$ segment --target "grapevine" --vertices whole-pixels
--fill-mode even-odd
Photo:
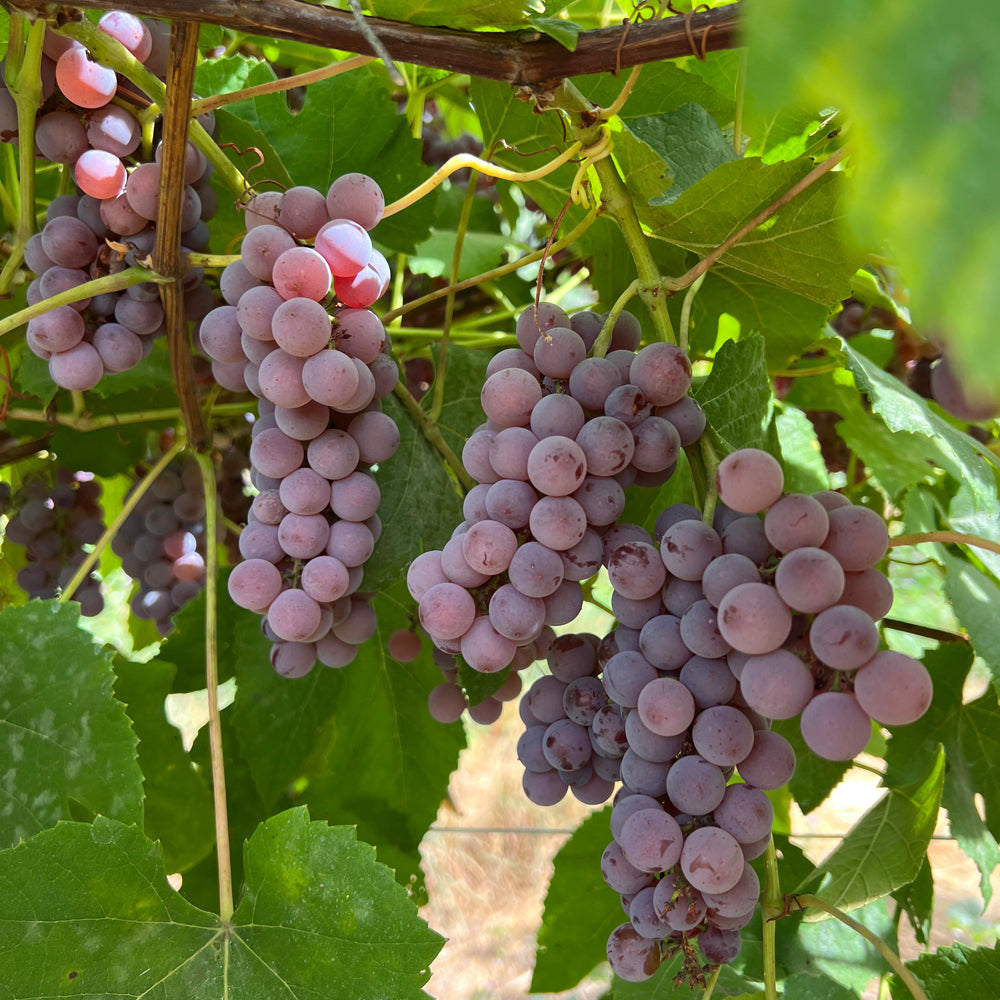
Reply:
[[[475,782],[496,816],[513,809],[533,832],[575,827],[555,856],[530,965],[533,994],[599,988],[621,996],[966,996],[997,976],[995,951],[942,936],[940,840],[968,867],[959,890],[986,908],[1000,857],[996,820],[1000,571],[1000,380],[987,281],[997,261],[982,137],[996,135],[978,22],[962,11],[945,25],[925,0],[894,16],[829,9],[814,24],[776,0],[683,11],[670,6],[421,4],[212,6],[45,8],[11,0],[0,72],[0,746],[0,899],[15,951],[0,949],[0,980],[13,998],[46,995],[289,996],[473,997],[500,975],[464,958],[469,929],[447,925],[432,843],[467,815],[458,775],[485,745],[496,766]],[[880,784],[863,815],[818,850],[806,827],[875,774]],[[917,145],[901,123],[916,120],[941,142]],[[515,949],[502,948],[506,980],[523,982]],[[475,862],[487,909],[494,872]],[[493,910],[467,920],[502,934]],[[922,58],[931,22],[942,49]]]

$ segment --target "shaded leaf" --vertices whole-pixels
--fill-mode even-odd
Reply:
[[[798,719],[773,721],[772,728],[786,738],[792,745],[796,758],[796,769],[789,783],[789,788],[795,800],[805,814],[810,813],[822,803],[840,782],[849,767],[846,762],[829,761],[819,757],[809,749],[801,735]]]
[[[484,26],[503,27],[515,26],[524,23],[525,5],[522,0],[368,0],[367,6],[379,17],[416,24],[447,26],[451,28],[479,28]]]
[[[933,954],[923,954],[916,961],[905,963],[924,989],[929,1000],[953,1000],[957,997],[988,997],[1000,995],[1000,943],[991,948],[971,948],[958,943],[950,947],[940,948]],[[912,994],[895,974],[890,981],[892,1000],[911,1000]]]
[[[784,491],[809,493],[829,488],[829,478],[814,426],[803,411],[793,406],[784,405],[779,408],[775,422],[781,449],[781,456],[785,479]]]
[[[70,800],[75,800],[92,814],[102,814],[130,822],[142,821],[142,775],[136,760],[136,739],[122,705],[112,695],[114,676],[109,658],[79,626],[79,604],[38,600],[0,612],[0,741],[3,747],[2,782],[3,796],[0,808],[0,844],[11,845],[71,816]]]

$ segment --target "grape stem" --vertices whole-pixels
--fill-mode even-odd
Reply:
[[[159,475],[184,448],[186,444],[181,433],[174,444],[161,457],[144,477],[138,481],[135,488],[124,502],[121,509],[111,523],[105,530],[91,552],[86,557],[63,589],[58,601],[65,602],[69,600],[100,558],[101,554],[114,538],[122,525]]]
[[[763,967],[765,984],[765,1000],[777,1000],[776,981],[776,919],[785,911],[781,894],[777,854],[772,835],[764,855],[765,889],[765,897],[762,907],[762,922]]]
[[[401,316],[449,294],[478,286],[516,271],[527,265],[571,246],[585,232],[598,216],[599,209],[595,208],[569,233],[554,243],[549,248],[540,250],[464,280],[434,291],[389,311],[382,316],[383,323],[387,324]]]
[[[690,337],[690,317],[694,299],[704,280],[705,274],[698,277],[691,285],[684,297],[679,323],[679,346],[687,353],[689,349]]]
[[[55,414],[43,411],[24,408],[13,408],[7,411],[7,419],[68,426],[78,431],[85,432],[122,425],[139,423],[174,422],[181,418],[181,411],[177,408],[170,408],[122,413],[114,413],[97,417],[69,414]],[[212,408],[212,415],[217,416],[242,416],[248,412],[247,403],[222,403]]]
[[[813,894],[788,895],[788,902],[801,909],[813,906],[831,915],[858,933],[871,943],[893,969],[909,990],[915,1000],[928,1000],[927,995],[913,974],[894,951],[877,935],[836,907]]]
[[[383,218],[391,216],[414,204],[437,187],[450,175],[460,169],[471,168],[493,178],[519,182],[525,182],[540,179],[562,166],[583,148],[583,143],[575,142],[565,151],[547,164],[532,171],[520,172],[507,169],[471,154],[460,153],[451,157],[425,181],[402,197],[386,206]]]
[[[702,995],[702,1000],[711,1000],[722,969],[722,965],[717,965],[708,980]]]
[[[33,319],[48,312],[53,309],[108,292],[120,291],[145,281],[160,282],[167,282],[172,279],[158,275],[141,265],[135,265],[123,271],[88,281],[59,293],[16,312],[0,320],[0,337]]]
[[[41,98],[41,78],[40,65],[45,27],[44,21],[37,21],[29,26],[23,13],[12,17],[8,53],[7,79],[10,83],[9,89],[15,101],[17,114],[20,187],[19,207],[14,239],[9,256],[0,274],[0,296],[9,293],[22,262],[26,243],[35,230],[35,121]]]
[[[220,918],[224,924],[231,919],[234,911],[233,887],[220,711],[218,700],[217,576],[218,572],[218,548],[215,542],[217,526],[217,485],[211,455],[205,451],[195,455],[201,471],[206,501],[205,536],[207,540],[205,560],[206,564],[205,649],[208,719],[216,836],[216,850],[218,867]]]
[[[885,628],[925,637],[940,642],[969,642],[968,637],[959,633],[883,617],[880,624]]]
[[[665,291],[674,292],[689,287],[726,253],[753,231],[836,166],[845,156],[847,152],[846,148],[842,148],[823,161],[801,179],[789,188],[713,250],[678,278],[664,278],[660,285]]]
[[[404,381],[400,380],[395,387],[394,392],[418,426],[421,432],[430,445],[438,452],[452,471],[465,493],[472,489],[476,484],[464,467],[461,461],[445,440],[438,426],[423,409],[407,388]]]
[[[948,530],[912,533],[892,537],[889,541],[889,547],[895,547],[913,545],[930,542],[961,544],[984,549],[995,553],[1000,554],[1000,543],[979,536]]]
[[[591,357],[605,358],[613,333],[613,329],[625,306],[639,291],[639,282],[637,278],[629,284],[614,303],[605,320],[590,352]]]
[[[283,92],[334,77],[361,67],[376,60],[370,56],[357,56],[313,70],[234,91],[194,100],[191,106],[191,116],[195,117],[230,104],[270,94]]]
[[[171,27],[170,52],[164,109],[160,191],[153,258],[155,271],[176,279],[160,289],[164,312],[170,362],[188,439],[196,450],[203,450],[210,438],[198,400],[192,354],[185,313],[183,278],[188,265],[181,243],[183,201],[185,189],[185,157],[190,118],[189,111],[198,56],[198,25],[176,21]]]

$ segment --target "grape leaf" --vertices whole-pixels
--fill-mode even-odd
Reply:
[[[939,743],[944,746],[948,762],[942,801],[948,813],[950,831],[963,851],[975,862],[981,874],[980,887],[985,904],[992,896],[991,876],[1000,864],[1000,850],[996,838],[1000,830],[1000,725],[1000,708],[995,690],[991,687],[979,698],[967,704],[963,703],[963,686],[972,664],[972,651],[961,643],[952,643],[926,653],[923,660],[934,682],[934,695],[930,708],[918,724],[895,730],[886,755],[888,782],[912,781],[932,758]],[[986,821],[980,816],[975,800],[977,793],[983,797]]]
[[[180,731],[169,723],[165,714],[165,697],[171,690],[176,668],[171,664],[156,660],[141,664],[118,660],[115,665],[115,696],[123,703],[139,740],[138,757],[143,776],[144,794],[144,828],[147,836],[160,842],[164,853],[164,862],[170,872],[185,871],[202,859],[212,848],[215,838],[212,795],[202,775],[196,771],[188,754],[184,751]]]
[[[995,684],[1000,684],[1000,624],[996,612],[1000,604],[1000,589],[994,581],[966,560],[950,555],[946,549],[940,548],[941,557],[945,570],[944,576],[945,592],[959,622],[967,632],[974,648],[984,661],[992,674]],[[1000,824],[995,832],[1000,835]]]
[[[782,405],[776,415],[776,427],[781,449],[782,463],[784,471],[786,492],[802,492],[809,493],[829,488],[829,477],[814,426],[802,410],[790,405]]]
[[[991,948],[970,948],[960,943],[948,947],[940,948],[933,954],[923,954],[916,961],[905,963],[925,991],[928,1000],[953,1000],[957,997],[987,997],[1000,995],[1000,942]],[[895,974],[890,981],[892,1000],[913,1000],[910,991]]]
[[[572,988],[602,959],[608,936],[624,919],[618,895],[603,883],[600,873],[600,858],[611,841],[609,825],[610,807],[606,807],[586,819],[560,849],[554,860],[554,872],[550,881],[538,936],[536,960],[530,988],[531,992],[554,992]]]
[[[92,824],[64,823],[0,854],[0,895],[8,947],[0,951],[0,976],[11,999],[84,993],[89,996],[158,996],[166,1000],[217,997],[273,997],[418,998],[429,975],[428,965],[440,946],[440,938],[429,930],[387,868],[375,862],[372,848],[356,841],[354,829],[310,821],[306,809],[295,809],[270,818],[245,844],[247,878],[242,898],[230,923],[193,906],[168,886],[159,849],[138,830],[99,815]]]
[[[796,769],[789,783],[791,793],[804,814],[810,813],[822,803],[840,782],[848,767],[846,762],[828,761],[813,753],[802,739],[798,720],[774,720],[772,729],[785,737],[792,745],[796,758]]]
[[[112,697],[113,674],[109,654],[102,652],[79,626],[80,612],[77,603],[38,600],[0,612],[0,739],[3,745],[3,797],[0,809],[0,844],[8,845],[71,817],[71,799],[93,814],[100,813],[128,822],[142,822],[142,777],[136,759],[136,739],[122,705]]]
[[[574,22],[557,18],[536,16],[528,17],[528,22],[535,28],[558,42],[569,51],[575,51],[579,34],[582,28]]]
[[[813,975],[798,973],[789,977],[785,981],[782,996],[783,1000],[856,1000],[857,996],[854,990],[824,975]]]
[[[727,445],[729,450],[745,447],[766,447],[772,400],[764,358],[764,340],[758,333],[724,343],[716,355],[711,373],[693,394],[705,412],[709,425]]]
[[[487,25],[498,28],[516,26],[524,23],[526,6],[523,0],[368,0],[368,5],[376,16],[388,19],[426,25],[442,25],[457,29],[464,28],[475,29]]]
[[[917,877],[912,882],[893,891],[892,895],[906,915],[917,942],[924,946],[928,945],[934,906],[934,886],[932,869],[929,860],[925,857]]]
[[[818,892],[825,901],[846,911],[865,905],[912,881],[918,873],[935,825],[944,784],[945,758],[940,746],[929,771],[916,783],[890,788],[857,822],[836,850],[820,864],[807,881],[823,880]],[[828,920],[827,914],[809,914],[806,919]]]
[[[1000,22],[980,5],[962,5],[942,22],[940,7],[932,0],[905,0],[878,8],[861,0],[851,0],[814,9],[790,0],[767,0],[747,10],[747,41],[752,54],[748,90],[772,108],[789,104],[789,95],[797,95],[798,104],[843,108],[849,119],[853,146],[865,152],[854,162],[846,210],[853,229],[864,241],[886,241],[910,291],[910,308],[923,329],[943,328],[971,378],[985,387],[995,386],[1000,357],[994,322],[998,307],[997,284],[989,279],[1000,262],[1000,221],[992,166],[1000,154],[1000,66],[994,56],[1000,43]]]

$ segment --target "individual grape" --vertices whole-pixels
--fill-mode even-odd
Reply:
[[[707,422],[705,414],[701,407],[692,396],[684,396],[674,404],[656,408],[655,415],[668,420],[677,430],[681,447],[688,447],[698,441],[704,432]]]
[[[564,717],[554,722],[547,727],[543,736],[542,745],[543,753],[550,766],[562,772],[571,772],[579,770],[589,763],[592,750],[587,728]]]
[[[638,387],[626,382],[617,388],[613,389],[605,401],[603,407],[606,416],[619,420],[630,428],[634,428],[648,418],[652,413],[653,408],[644,395]]]
[[[367,523],[360,523],[347,520],[337,520],[330,527],[330,536],[326,549],[326,554],[337,558],[349,569],[362,566],[370,557],[374,549],[375,539],[374,533]]]
[[[93,110],[86,115],[86,138],[92,148],[106,151],[120,158],[129,156],[135,152],[141,142],[141,130],[135,117],[123,108],[110,104],[105,107]]]
[[[656,518],[653,535],[658,544],[661,540],[666,530],[679,521],[690,520],[701,521],[702,515],[699,509],[689,504],[675,504],[664,509]]]
[[[557,804],[565,795],[568,787],[559,772],[553,768],[543,773],[525,772],[522,778],[522,788],[529,801],[536,805],[543,806],[551,806]]]
[[[113,323],[104,323],[95,330],[92,337],[92,345],[101,357],[105,371],[111,373],[126,371],[135,367],[143,357],[143,344],[138,336],[123,326]]]
[[[691,656],[690,650],[685,646],[680,633],[680,618],[669,614],[658,614],[648,619],[641,627],[639,642],[642,653],[651,664],[661,670],[677,670],[683,667]]]
[[[480,616],[474,620],[471,626],[461,637],[461,653],[464,660],[472,669],[484,673],[494,673],[505,668],[511,663],[517,648],[514,641],[501,635],[492,625],[488,616]]]
[[[502,479],[488,486],[481,484],[474,489],[482,488],[486,491],[484,516],[467,520],[480,520],[487,518],[497,521],[513,529],[521,529],[528,525],[531,512],[538,500],[538,494],[528,482],[512,479]]]
[[[692,741],[698,753],[706,759],[723,767],[736,765],[747,756],[753,747],[754,729],[748,718],[736,707],[724,705],[711,707],[700,712],[694,720],[692,727]]]
[[[89,148],[86,130],[76,116],[64,111],[53,111],[40,117],[36,123],[35,139],[38,149],[47,160],[55,163],[72,164]],[[31,270],[38,274],[38,270],[32,266]]]
[[[256,194],[245,206],[244,222],[248,231],[263,225],[270,225],[277,222],[280,211],[282,196],[281,192],[271,191]]]
[[[495,575],[506,570],[517,547],[517,539],[510,527],[489,519],[473,524],[462,537],[462,546],[463,554],[471,567],[486,575]]]
[[[542,599],[545,606],[545,624],[551,626],[565,625],[575,620],[582,610],[583,600],[583,593],[578,584],[573,581],[564,580],[554,592]]]
[[[600,536],[594,531],[588,528],[579,542],[570,548],[561,552],[565,580],[581,581],[591,579],[601,569],[603,554],[603,544]]]
[[[541,400],[541,388],[537,380],[527,372],[520,369],[502,369],[486,380],[481,391],[481,401],[484,412],[499,428],[528,425],[532,409]]]
[[[656,763],[669,763],[680,753],[684,742],[683,734],[672,736],[662,736],[653,732],[643,723],[638,711],[629,711],[625,719],[625,732],[630,750],[646,761]],[[662,794],[662,788],[658,794]]]
[[[724,656],[730,652],[731,646],[720,630],[717,612],[707,600],[699,600],[692,603],[680,617],[679,629],[682,640],[691,652],[701,657],[712,659]]]
[[[298,468],[282,479],[279,489],[279,497],[286,510],[292,513],[303,515],[312,515],[322,513],[330,502],[330,486],[327,480],[310,468]]]
[[[532,433],[540,440],[549,436],[557,435],[574,439],[585,423],[585,415],[581,406],[573,397],[562,393],[553,393],[542,397],[532,411],[529,424]]]
[[[834,556],[845,571],[858,572],[874,566],[884,557],[888,547],[888,533],[885,523],[879,515],[866,507],[851,506],[829,511],[829,531],[822,548]]]
[[[658,677],[645,684],[639,694],[636,705],[642,722],[655,733],[665,736],[673,736],[684,732],[695,718],[695,705],[692,695],[680,681],[669,677]]]
[[[598,416],[586,422],[576,437],[576,442],[582,450],[586,459],[586,472],[594,477],[614,476],[626,468],[631,460],[635,447],[635,443],[631,431],[622,421],[606,416]]]
[[[765,534],[772,546],[780,552],[787,553],[794,549],[822,546],[829,528],[829,518],[823,505],[811,495],[792,493],[784,496],[769,508],[764,519]]]
[[[864,712],[881,724],[890,726],[910,724],[920,718],[927,710],[933,697],[933,684],[929,672],[920,661],[896,651],[885,650],[878,653],[858,670],[854,677],[854,696]]]
[[[507,427],[498,432],[489,444],[489,464],[501,478],[511,480],[527,480],[528,476],[527,467],[528,457],[532,450],[539,442],[538,438],[528,427]]]
[[[262,522],[250,522],[241,532],[238,545],[241,556],[245,559],[261,558],[276,564],[282,562],[286,555],[278,536],[278,526],[266,524]]]
[[[150,55],[152,48],[152,37],[149,29],[144,22],[134,15],[121,11],[111,11],[102,15],[98,23],[99,29],[118,41],[140,62],[144,62]]]
[[[710,926],[715,926],[718,918],[730,919],[749,916],[753,912],[760,897],[760,885],[759,878],[751,865],[745,865],[740,879],[733,888],[723,893],[712,893],[704,895]],[[770,840],[770,823],[763,839]],[[741,842],[745,857],[745,844]],[[746,786],[734,786],[744,788]]]
[[[791,745],[785,737],[769,730],[755,730],[752,750],[738,765],[739,772],[747,784],[766,790],[774,790],[783,786],[791,779],[795,769],[795,755]]]
[[[519,345],[527,353],[531,355],[538,339],[542,333],[557,327],[570,327],[569,316],[560,308],[553,303],[545,302],[540,302],[536,305],[523,311],[517,319],[516,328],[516,334]]]
[[[241,253],[244,264],[248,271],[261,281],[272,281],[274,263],[282,253],[296,246],[294,238],[276,225],[265,224],[256,226],[248,231],[241,244]]]
[[[321,227],[330,220],[325,197],[318,191],[306,186],[296,186],[286,190],[281,197],[278,208],[278,219],[282,227],[296,237],[302,239],[313,239]],[[343,214],[338,214],[336,218],[344,218]]]
[[[569,393],[583,408],[600,412],[604,410],[605,402],[612,391],[620,387],[622,382],[620,373],[613,363],[605,358],[587,357],[575,366],[569,377]]]
[[[549,726],[543,725],[534,725],[526,728],[519,738],[517,743],[516,752],[518,759],[526,770],[536,773],[544,773],[552,768],[543,751],[543,738]]]
[[[671,868],[681,859],[684,836],[674,817],[660,808],[638,810],[624,822],[618,841],[626,861],[638,870],[653,873],[662,872]],[[741,866],[743,859],[740,853]]]
[[[332,182],[325,199],[327,211],[331,219],[347,219],[355,221],[367,230],[373,229],[381,219],[385,205],[384,197],[380,187],[370,176],[355,172],[341,175]]]
[[[744,448],[733,452],[722,460],[717,469],[716,482],[719,498],[732,510],[749,514],[756,513],[769,507],[781,497],[784,482],[781,467],[773,457],[760,449]]]
[[[542,493],[552,497],[565,497],[574,492],[582,483],[587,471],[587,460],[581,447],[570,438],[557,435],[543,438],[532,448],[527,461],[528,478],[534,487]]]
[[[835,605],[823,611],[815,617],[809,631],[809,646],[818,659],[835,670],[853,670],[863,665],[875,655],[879,641],[877,628],[871,618],[859,608],[849,605]]]
[[[315,240],[316,251],[325,259],[334,275],[341,277],[352,277],[358,274],[368,263],[372,254],[372,246],[370,237],[364,228],[354,220],[337,218],[325,225],[317,232]]]
[[[764,791],[744,784],[734,784],[727,788],[721,803],[715,808],[713,816],[716,825],[730,834],[741,844],[753,843],[770,833],[773,820],[773,806]]]
[[[104,363],[101,356],[91,343],[81,342],[67,350],[53,353],[48,362],[50,376],[56,384],[66,389],[77,391],[86,391],[97,386],[104,372]]]
[[[236,307],[225,305],[216,308],[207,314],[200,324],[198,334],[202,349],[211,359],[226,363],[243,362],[245,358],[241,341],[241,329],[238,321]]]
[[[30,320],[27,329],[27,338],[32,349],[36,354],[41,350],[52,354],[70,350],[83,340],[86,330],[85,322],[79,312],[70,305],[60,306]]]
[[[350,357],[338,350],[321,350],[305,361],[301,368],[301,384],[307,397],[334,408],[342,410],[357,394],[362,385],[360,370]]]
[[[741,937],[738,930],[725,930],[710,926],[699,934],[697,939],[700,951],[707,962],[712,964],[725,965],[732,963],[739,956],[741,949]]]
[[[660,555],[667,570],[674,576],[684,580],[693,581],[700,580],[709,563],[722,554],[722,542],[717,533],[709,526],[699,520],[679,520],[663,533],[660,542]]]
[[[494,592],[489,601],[489,618],[497,632],[521,645],[532,640],[545,623],[545,603],[539,598],[527,597],[510,584],[504,584]]]
[[[329,524],[322,515],[300,515],[289,512],[278,525],[278,541],[285,553],[293,559],[310,559],[322,553],[326,547],[329,539]]]
[[[345,477],[332,483],[330,507],[339,518],[350,521],[365,521],[377,512],[381,497],[379,488],[374,479],[364,472],[356,471]]]
[[[323,477],[331,481],[345,478],[355,471],[360,460],[360,450],[355,440],[346,431],[330,427],[309,441],[306,450],[306,456],[309,466]]]
[[[728,592],[741,583],[760,582],[760,574],[756,565],[747,557],[737,553],[724,553],[711,561],[706,567],[701,578],[701,583],[706,599],[716,608]]]
[[[658,342],[649,345],[637,353],[629,369],[629,381],[641,390],[649,403],[655,406],[671,405],[681,399],[689,391],[691,380],[691,366],[687,355],[679,348],[663,342]]]
[[[407,571],[406,580],[408,589],[411,595],[418,602],[430,588],[439,583],[448,581],[441,567],[440,552],[435,549],[419,554],[411,563]]]
[[[83,222],[75,217],[61,216],[49,221],[41,232],[41,245],[44,252],[55,265],[68,268],[87,268],[97,255],[97,239],[93,231]]]
[[[631,600],[641,600],[652,597],[660,591],[666,580],[666,572],[654,546],[645,542],[636,541],[625,543],[614,550],[611,554],[607,564],[609,578],[616,592]]]
[[[302,444],[276,428],[272,428],[265,431],[252,441],[250,452],[250,460],[253,466],[264,475],[277,479],[282,479],[301,466],[305,453]]]
[[[300,441],[311,441],[327,430],[330,417],[329,409],[321,404],[311,401],[301,406],[293,408],[277,406],[274,412],[275,423],[282,432]]]
[[[489,575],[482,574],[470,567],[463,554],[460,534],[451,538],[445,545],[441,553],[441,565],[445,573],[450,580],[464,587],[472,588],[479,587],[490,579]]]
[[[737,689],[737,681],[725,659],[707,658],[700,656],[692,656],[681,668],[678,678],[691,692],[697,708],[702,709],[729,703]]]
[[[533,350],[533,359],[536,366],[542,374],[561,379],[568,378],[574,367],[587,356],[587,349],[582,339],[570,327],[554,327],[543,332],[536,341]]]
[[[388,286],[391,274],[388,262],[378,250],[373,249],[368,263],[353,278],[334,274],[334,290],[341,303],[349,308],[362,309],[370,307],[383,295]]]
[[[533,508],[529,516],[529,527],[535,540],[545,546],[557,552],[570,549],[581,541],[587,529],[586,513],[578,502],[567,496],[546,496],[541,498]]]
[[[861,707],[853,694],[840,691],[828,691],[816,695],[803,710],[800,717],[800,729],[804,740],[810,749],[819,756],[829,760],[842,761],[851,760],[864,750],[871,736],[871,720]]]
[[[268,609],[268,624],[278,637],[287,641],[303,642],[316,631],[320,623],[321,614],[319,604],[302,590],[292,588],[282,592],[272,602]]]
[[[331,323],[324,307],[312,299],[299,297],[285,300],[272,315],[271,330],[275,341],[287,353],[300,358],[311,358],[329,345],[331,334]]]
[[[238,564],[231,573],[228,582],[229,593],[234,602],[241,607],[258,612],[264,612],[281,591],[282,584],[281,575],[273,563],[260,559],[248,559]]]
[[[762,565],[772,555],[773,551],[766,537],[762,521],[757,516],[751,517],[737,517],[725,526],[721,534],[724,552],[744,555],[757,565]]]
[[[108,104],[117,91],[117,78],[114,71],[93,61],[86,49],[81,46],[75,46],[65,50],[58,58],[56,65],[56,82],[63,95],[73,104],[81,108],[96,109]]]
[[[576,677],[569,682],[563,697],[563,705],[567,718],[581,726],[589,727],[598,711],[608,704],[608,698],[602,682],[598,678],[590,676]]]
[[[739,843],[729,833],[714,826],[704,826],[690,832],[685,840],[680,857],[681,870],[692,887],[704,893],[721,893],[733,888],[741,879],[745,862]]]
[[[302,298],[319,303],[328,295],[332,284],[332,276],[329,265],[317,251],[309,247],[293,246],[280,254],[274,262],[271,277],[275,289],[285,301]]]
[[[666,793],[676,810],[695,816],[710,815],[723,800],[726,793],[726,779],[721,769],[716,765],[695,754],[689,754],[679,758],[671,767],[666,780]]]
[[[611,758],[621,757],[627,749],[628,743],[626,731],[622,721],[620,708],[614,704],[610,704],[597,712],[591,724],[591,730],[592,740],[598,753]]]
[[[829,553],[820,548],[805,547],[794,549],[782,557],[778,564],[774,579],[775,588],[779,596],[794,610],[807,613],[818,613],[840,602],[845,584],[845,574],[839,562]]]
[[[623,650],[612,656],[604,667],[603,678],[606,690],[610,698],[620,706],[626,708],[634,708],[638,707],[640,696],[647,686],[658,678],[656,669],[637,651]],[[676,735],[675,733],[663,732],[653,726],[643,717],[644,724],[659,735]],[[655,702],[654,698],[654,708],[661,708]],[[662,712],[656,716],[661,719]],[[683,711],[683,703],[679,710]]]
[[[731,590],[719,605],[717,619],[720,632],[725,639],[734,649],[751,654],[763,654],[778,648],[786,639],[791,629],[791,612],[773,588],[763,583],[743,583]]]
[[[307,594],[320,604],[330,604],[347,594],[350,583],[348,569],[336,558],[324,554],[312,558],[303,566],[300,577],[300,586]]]
[[[844,588],[837,603],[855,606],[866,612],[876,622],[890,613],[894,598],[892,585],[884,573],[873,568],[860,571],[844,573]]]
[[[703,591],[699,581],[685,581],[675,577],[669,577],[661,593],[662,603],[669,613],[679,618],[694,604],[703,599]]]
[[[642,937],[652,940],[661,940],[671,934],[672,928],[661,918],[654,905],[654,887],[649,886],[643,889],[635,895],[629,907],[629,917],[632,925]]]
[[[979,422],[992,419],[1000,410],[1000,401],[986,391],[977,389],[964,382],[955,371],[949,356],[944,354],[931,368],[930,383],[932,397],[943,409],[959,420],[970,422]]]
[[[814,694],[814,678],[811,670],[789,650],[777,649],[768,654],[748,657],[740,676],[740,688],[747,705],[769,719],[787,719],[799,714]]]

